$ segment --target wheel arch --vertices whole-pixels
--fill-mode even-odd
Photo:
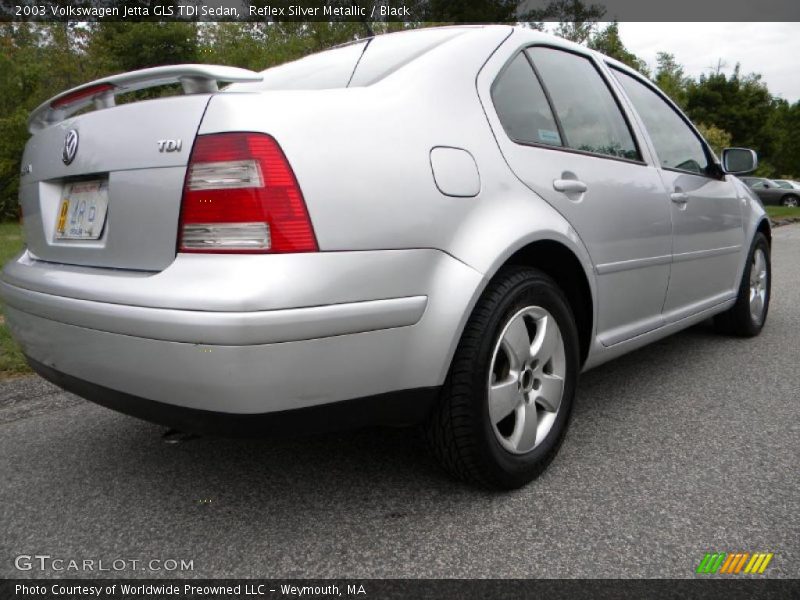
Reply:
[[[594,308],[592,291],[585,271],[578,257],[565,245],[555,240],[545,239],[530,243],[517,250],[501,266],[517,265],[537,268],[552,278],[564,293],[572,310],[576,323],[579,337],[581,366],[585,363],[591,346],[594,320]]]
[[[450,361],[469,317],[487,286],[502,268],[509,266],[520,266],[536,268],[551,277],[564,293],[575,318],[579,336],[581,366],[587,361],[594,334],[595,312],[595,293],[587,269],[577,253],[565,243],[551,238],[538,238],[534,240],[522,240],[506,249],[491,265],[484,273],[481,286],[475,290],[469,309],[459,327],[448,362]]]
[[[768,218],[764,217],[766,218],[761,219],[756,228],[756,232],[764,234],[767,239],[768,244],[771,249],[772,241],[771,226]]]

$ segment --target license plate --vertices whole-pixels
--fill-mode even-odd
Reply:
[[[101,236],[106,218],[108,203],[108,184],[107,180],[73,182],[64,187],[56,225],[55,239],[96,240]]]

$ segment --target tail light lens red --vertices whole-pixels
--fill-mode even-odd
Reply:
[[[183,192],[178,249],[182,252],[240,253],[288,253],[317,251],[318,247],[302,193],[292,170],[278,143],[270,135],[254,133],[222,133],[197,136],[191,156]]]

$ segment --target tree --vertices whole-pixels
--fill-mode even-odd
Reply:
[[[86,30],[75,23],[1,23],[0,28],[0,95],[0,219],[16,217],[18,210],[17,199],[22,150],[28,137],[27,118],[31,111],[47,98],[84,80],[84,64],[83,60]]]
[[[102,71],[106,73],[122,72],[155,66],[198,62],[198,45],[197,24],[189,22],[101,22],[93,25],[93,33],[88,48],[93,63]]]
[[[666,52],[659,52],[657,55],[657,66],[654,80],[658,87],[672,99],[677,104],[683,108],[686,106],[686,89],[689,79],[685,76],[683,67],[676,61],[674,55]]]
[[[718,157],[720,155],[723,149],[732,146],[732,137],[730,133],[713,125],[709,125],[702,123],[698,123],[697,128],[711,147]]]
[[[520,16],[520,20],[534,22],[554,21],[559,23],[554,31],[556,35],[577,43],[584,43],[588,41],[596,27],[598,21],[605,15],[605,9],[602,5],[596,4],[587,5],[580,0],[550,0],[545,8],[530,10]]]
[[[601,31],[596,33],[589,41],[588,46],[592,49],[596,50],[610,57],[614,58],[649,77],[649,70],[646,63],[625,47],[621,39],[619,32],[619,27],[617,22],[613,22]]]
[[[775,102],[759,75],[753,74],[742,76],[738,63],[730,77],[722,72],[701,75],[696,81],[690,81],[686,88],[686,109],[688,114],[694,121],[714,125],[730,133],[737,144],[758,149],[765,155],[771,154],[774,149],[774,140],[765,127],[771,114],[776,108]]]
[[[761,155],[761,162],[768,177],[796,179],[800,178],[800,146],[797,142],[800,137],[800,100],[792,105],[784,100],[777,100],[773,111],[766,124],[764,133],[774,140],[772,149],[769,155]]]

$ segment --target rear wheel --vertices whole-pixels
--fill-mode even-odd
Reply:
[[[770,250],[766,237],[761,233],[757,233],[752,243],[740,285],[736,303],[727,311],[715,317],[715,324],[720,331],[724,333],[748,337],[758,335],[763,327],[767,317],[769,307],[771,288],[771,273]]]
[[[783,206],[790,207],[798,207],[800,204],[800,197],[793,195],[787,195],[782,198],[781,203]]]
[[[464,480],[492,488],[509,489],[519,487],[540,475],[555,455],[567,429],[579,370],[578,335],[572,312],[563,294],[553,280],[538,270],[520,267],[502,269],[483,293],[465,328],[438,404],[427,424],[426,431],[431,448],[446,470]]]

